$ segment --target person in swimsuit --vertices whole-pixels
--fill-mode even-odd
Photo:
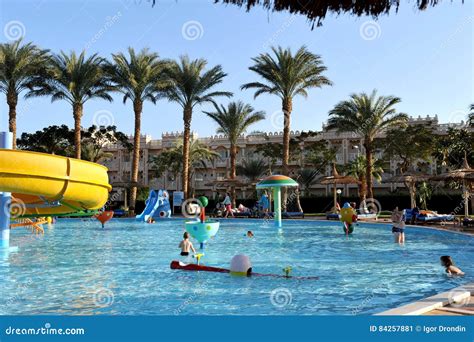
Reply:
[[[185,232],[183,236],[183,240],[180,242],[179,247],[181,250],[181,256],[189,256],[190,249],[193,253],[197,253],[196,252],[191,241],[189,239],[189,233],[187,232]]]
[[[454,265],[454,262],[450,256],[441,256],[440,259],[441,265],[445,267],[447,273],[451,275],[464,275],[465,273],[460,269]]]
[[[404,232],[405,226],[405,216],[403,211],[399,211],[397,206],[393,211],[391,217],[392,222],[393,222],[392,232],[394,235],[394,242],[396,243],[403,244],[405,241],[405,236]]]
[[[233,217],[234,217],[234,214],[232,210],[232,202],[230,196],[230,195],[227,191],[225,198],[223,202],[223,204],[225,207],[225,213],[224,218],[227,218],[229,214]]]

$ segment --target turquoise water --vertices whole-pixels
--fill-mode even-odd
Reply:
[[[100,314],[151,315],[245,315],[372,314],[450,289],[472,280],[474,272],[474,238],[452,233],[420,228],[406,228],[406,245],[402,247],[393,243],[389,225],[359,224],[353,236],[345,237],[339,222],[313,221],[284,221],[283,232],[278,232],[271,223],[255,220],[222,220],[220,231],[206,247],[203,264],[228,267],[232,256],[241,253],[246,254],[251,258],[254,272],[282,274],[283,267],[292,266],[294,276],[319,276],[320,280],[304,280],[262,277],[240,278],[224,274],[170,270],[170,260],[187,260],[179,255],[178,244],[183,234],[183,221],[178,219],[146,224],[124,219],[113,219],[103,230],[96,220],[72,220],[64,219],[51,226],[45,225],[45,236],[35,236],[25,229],[12,230],[11,244],[19,248],[18,252],[5,255],[0,260],[0,314],[55,314],[78,315]],[[450,254],[467,275],[463,278],[449,278],[439,264],[439,255]],[[252,230],[256,236],[252,240],[244,236],[247,230]]]

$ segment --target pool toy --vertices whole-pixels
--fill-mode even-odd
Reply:
[[[101,222],[102,226],[103,229],[104,227],[106,222],[113,218],[114,213],[115,212],[111,210],[109,211],[104,211],[95,216],[97,220]]]
[[[203,264],[194,264],[184,263],[180,261],[174,260],[170,264],[170,268],[174,270],[195,271],[211,272],[220,273],[230,273],[232,272],[228,269],[218,267],[202,265]],[[255,273],[253,272],[249,274],[245,274],[246,276],[257,277],[264,277],[281,278],[301,280],[317,280],[320,278],[316,276],[292,276],[288,274],[281,275],[275,274],[271,274]]]
[[[11,150],[12,133],[4,132],[0,134],[0,195],[0,207],[5,208],[10,207],[10,212],[0,214],[0,248],[9,248],[10,213],[13,219],[51,216],[92,216],[106,203],[111,186],[108,181],[107,168],[101,165],[72,158],[28,151]]]
[[[353,233],[354,227],[354,225],[357,220],[357,215],[356,215],[354,210],[350,205],[350,204],[346,202],[343,206],[340,211],[340,219],[343,224],[343,228],[346,235]]]
[[[155,218],[167,218],[171,217],[171,209],[168,192],[165,190],[151,190],[149,194],[148,198],[145,203],[145,208],[142,213],[136,216],[136,219],[143,222],[147,222],[151,218],[157,219]]]
[[[20,227],[25,227],[30,228],[33,233],[40,234],[44,234],[44,230],[42,226],[42,224],[47,223],[47,220],[43,218],[39,218],[34,221],[28,218],[24,218],[26,219],[20,219],[16,220],[16,223],[14,223],[10,224],[10,228],[12,229]]]
[[[274,218],[275,226],[279,228],[282,227],[281,199],[281,187],[297,187],[298,183],[289,177],[282,175],[272,175],[257,183],[256,188],[259,189],[271,188],[273,190],[274,210]]]
[[[185,222],[185,228],[188,233],[195,239],[200,243],[200,248],[203,249],[205,243],[211,238],[217,234],[220,225],[219,221],[206,219],[205,214],[205,208],[209,202],[206,197],[203,196],[198,199],[200,209],[199,214],[199,219],[194,220]]]
[[[232,258],[230,266],[230,271],[231,275],[241,276],[245,276],[249,275],[252,269],[252,265],[251,264],[250,259],[248,256],[240,254],[241,255],[236,255]]]
[[[200,263],[200,259],[205,255],[203,253],[200,253],[193,255],[194,259],[195,257],[197,261],[197,265],[201,264]]]

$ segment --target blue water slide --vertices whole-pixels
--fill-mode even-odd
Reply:
[[[165,218],[171,216],[171,209],[169,201],[169,196],[167,190],[151,190],[148,198],[145,203],[145,208],[142,213],[136,216],[136,220],[147,222],[151,217],[156,218]]]

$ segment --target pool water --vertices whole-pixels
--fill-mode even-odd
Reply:
[[[18,251],[0,257],[0,313],[9,315],[54,314],[79,315],[99,314],[126,315],[268,315],[373,314],[459,286],[473,280],[474,268],[474,238],[464,235],[423,228],[406,228],[406,246],[394,245],[389,224],[359,224],[352,236],[346,237],[339,222],[293,220],[284,222],[283,230],[279,232],[271,222],[248,219],[222,220],[219,232],[205,247],[204,264],[228,268],[232,256],[243,253],[250,257],[254,272],[283,274],[283,267],[291,266],[293,276],[320,276],[319,280],[305,280],[265,277],[237,277],[226,274],[173,270],[169,267],[171,260],[195,261],[180,256],[178,246],[184,230],[183,220],[175,219],[149,224],[140,223],[127,219],[113,219],[103,230],[97,221],[90,219],[81,220],[63,219],[45,229],[45,236],[35,236],[25,229],[12,230],[11,245],[18,246]],[[439,263],[439,255],[451,255],[457,264],[467,275],[461,278],[448,277]],[[246,230],[252,230],[256,236],[251,239],[245,236]]]

